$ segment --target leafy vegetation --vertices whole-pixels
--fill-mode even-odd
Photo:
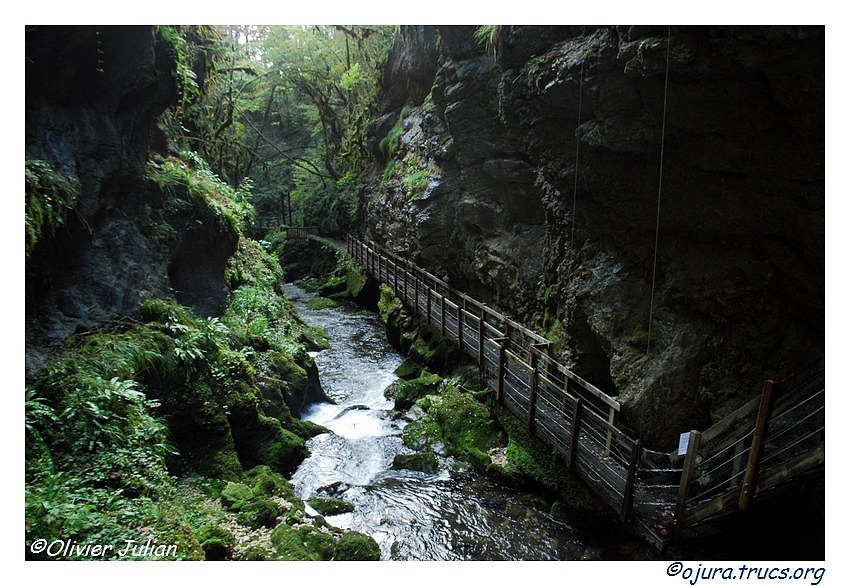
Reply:
[[[359,176],[373,157],[367,146],[368,129],[375,115],[381,72],[395,35],[395,27],[355,26],[244,26],[213,27],[160,27],[161,35],[171,43],[178,57],[177,75],[182,98],[166,125],[181,148],[198,152],[214,172],[235,188],[247,177],[254,183],[255,205],[260,215],[277,217],[287,224],[321,225],[327,232],[343,233],[360,214],[362,184]]]
[[[25,209],[25,247],[26,257],[29,258],[32,250],[44,234],[54,234],[56,228],[64,223],[67,212],[73,208],[79,189],[78,181],[60,172],[48,163],[44,161],[27,157],[25,163],[26,202]]]
[[[150,178],[163,190],[178,216],[202,219],[238,236],[237,248],[227,267],[232,303],[222,316],[201,318],[172,299],[150,298],[139,307],[137,317],[73,336],[55,358],[39,369],[26,391],[26,541],[31,546],[37,539],[116,544],[106,557],[128,559],[135,551],[121,554],[118,545],[146,539],[178,546],[162,551],[173,559],[216,559],[232,555],[232,541],[208,527],[209,515],[194,511],[182,496],[174,476],[190,471],[239,485],[247,468],[261,464],[279,471],[292,470],[307,454],[304,440],[324,429],[292,417],[284,398],[286,392],[307,392],[309,387],[307,340],[317,335],[299,320],[282,294],[282,270],[276,258],[260,244],[240,235],[253,213],[248,188],[234,189],[219,179],[197,155],[185,152],[183,158],[162,158],[149,164]],[[256,476],[257,484],[232,505],[238,522],[253,528],[274,526],[281,509],[263,493],[277,482],[267,474]],[[92,559],[90,555],[74,551],[62,553],[62,558]],[[28,555],[49,559],[52,555],[34,549]],[[140,548],[137,557],[156,555]]]

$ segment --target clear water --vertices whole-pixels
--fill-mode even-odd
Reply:
[[[505,487],[447,460],[445,469],[436,474],[390,469],[395,454],[409,452],[400,439],[405,422],[392,416],[393,403],[385,398],[382,391],[397,378],[392,374],[403,359],[389,344],[377,316],[350,306],[309,311],[305,305],[312,296],[294,285],[287,285],[287,294],[307,324],[324,329],[333,348],[314,354],[324,389],[335,402],[310,405],[302,416],[333,431],[311,439],[308,444],[311,453],[291,478],[298,494],[305,500],[314,496],[334,496],[355,504],[355,512],[325,517],[334,526],[371,535],[380,545],[383,560],[569,560],[595,558],[600,554],[592,539],[572,525],[548,516],[547,505],[541,498]]]

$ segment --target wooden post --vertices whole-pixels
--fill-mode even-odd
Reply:
[[[746,471],[742,485],[739,501],[739,508],[743,511],[747,511],[756,491],[759,466],[765,438],[768,430],[770,416],[773,406],[775,384],[773,380],[768,380],[764,384],[750,452]]]
[[[485,363],[484,358],[484,334],[485,332],[484,327],[485,319],[484,317],[485,313],[482,305],[479,318],[478,327],[478,359],[479,367],[483,373]]]
[[[700,432],[692,430],[689,435],[688,446],[687,451],[684,457],[683,468],[678,495],[674,523],[673,536],[674,540],[678,541],[682,527],[682,522],[686,507],[689,489],[690,480],[695,466],[696,455],[698,450],[701,436]]]
[[[445,296],[441,294],[440,299],[440,331],[441,335],[445,337],[446,332],[445,323]]]
[[[606,445],[603,457],[607,457],[610,455],[610,451],[612,443],[612,434],[611,427],[614,427],[616,423],[617,412],[612,405],[609,409],[609,417],[608,422],[610,427],[608,431],[606,441]]]
[[[504,374],[506,359],[506,351],[509,340],[507,337],[500,340],[498,373],[497,396],[498,403],[503,403],[504,395]]]
[[[415,315],[419,315],[419,306],[418,302],[419,298],[419,280],[414,273],[414,305]]]
[[[431,294],[432,290],[430,287],[426,287],[426,292],[427,296],[426,301],[426,308],[427,324],[430,326],[432,322],[431,315]]]
[[[404,298],[400,294],[398,283],[398,267],[397,262],[393,261],[392,264],[392,270],[393,286],[397,296]],[[389,265],[389,259],[388,262]]]
[[[530,347],[530,365],[531,367],[529,385],[530,392],[529,401],[529,411],[527,424],[529,431],[533,431],[536,407],[537,395],[539,380],[538,367],[538,350],[533,343]]]
[[[582,400],[578,397],[576,397],[573,411],[574,415],[571,427],[568,460],[568,470],[573,471],[576,460],[576,455],[580,431],[580,421],[584,407]]]
[[[464,351],[463,342],[463,331],[462,327],[463,321],[463,311],[459,302],[456,307],[457,327],[457,332],[458,346],[460,351],[463,352]]]
[[[633,443],[629,463],[624,491],[624,498],[621,511],[621,520],[625,522],[631,514],[636,474],[641,447],[640,438]]]

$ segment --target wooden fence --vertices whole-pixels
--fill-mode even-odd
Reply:
[[[367,244],[349,236],[347,243],[348,253],[375,279],[390,286],[400,300],[423,320],[476,360],[496,398],[527,425],[530,432],[552,447],[553,455],[593,489],[595,493],[660,549],[669,541],[688,536],[730,510],[746,510],[752,501],[786,480],[823,465],[823,368],[815,369],[801,382],[765,385],[765,393],[704,432],[690,432],[686,453],[656,454],[655,458],[642,458],[641,444],[618,425],[619,402],[563,366],[552,355],[550,342],[528,328],[460,292],[410,262],[375,244]]]

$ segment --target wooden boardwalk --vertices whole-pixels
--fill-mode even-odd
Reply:
[[[531,330],[449,286],[445,282],[382,247],[349,237],[346,250],[370,276],[392,288],[399,299],[423,320],[477,361],[491,390],[502,404],[527,424],[529,430],[552,448],[553,455],[660,550],[669,542],[709,532],[717,519],[742,511],[804,474],[824,470],[824,364],[783,382],[766,381],[762,394],[704,432],[690,431],[684,454],[648,452],[617,423],[621,404],[559,363],[552,354],[550,342]]]

